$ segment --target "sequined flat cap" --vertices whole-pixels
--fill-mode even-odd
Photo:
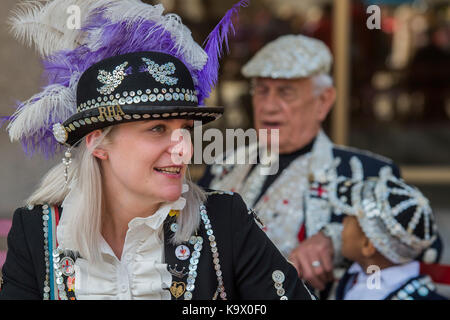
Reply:
[[[259,51],[255,55],[241,70],[242,74],[248,78],[260,77],[278,79],[289,79],[309,77],[317,74],[330,72],[333,59],[329,49],[322,41],[301,35],[285,35],[267,44]]]
[[[204,107],[198,105],[198,93],[195,89],[194,83],[188,69],[180,60],[173,56],[162,52],[139,52],[120,55],[100,61],[85,71],[79,81],[77,89],[77,112],[62,124],[56,124],[53,128],[54,134],[58,141],[72,145],[88,133],[94,130],[120,123],[141,120],[181,118],[200,120],[204,123],[214,120],[222,115],[224,109],[220,107]]]

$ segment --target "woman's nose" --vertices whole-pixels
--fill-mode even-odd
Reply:
[[[183,164],[187,164],[190,160],[192,153],[192,146],[190,134],[188,130],[178,129],[172,133],[171,142],[169,146],[168,151],[170,153],[173,163],[178,165]]]

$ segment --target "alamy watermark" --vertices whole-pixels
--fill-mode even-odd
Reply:
[[[69,30],[77,30],[81,29],[81,10],[79,6],[77,5],[70,5],[69,7],[68,5],[66,12],[69,16],[66,21],[66,25]]]
[[[366,25],[369,30],[377,29],[381,29],[381,10],[379,6],[377,5],[371,5],[367,7],[366,12],[368,14],[370,14],[366,22]]]
[[[381,289],[381,270],[379,266],[375,265],[369,265],[366,271],[366,274],[370,274],[370,276],[368,276],[366,281],[366,285],[369,290],[373,290],[377,289],[377,290]]]
[[[243,129],[225,129],[225,136],[222,131],[212,128],[203,131],[200,121],[194,121],[193,138],[189,131],[182,129],[174,130],[171,136],[171,140],[178,143],[172,149],[172,161],[176,164],[184,163],[203,164],[211,165],[218,164],[230,165],[241,164],[260,164],[259,170],[261,175],[272,175],[277,173],[279,168],[279,129],[274,129],[270,130],[270,137],[267,129],[263,129],[257,130],[252,128],[244,131]],[[224,150],[228,151],[227,157],[224,157]],[[209,142],[204,149],[203,142]],[[192,158],[192,151],[194,151],[194,155]]]

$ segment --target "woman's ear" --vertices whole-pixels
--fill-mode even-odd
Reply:
[[[375,255],[377,251],[375,247],[371,241],[366,237],[365,238],[363,243],[362,252],[362,253],[365,258],[369,258]]]
[[[92,154],[96,157],[102,160],[106,160],[108,157],[107,151],[104,149],[98,146],[94,148],[97,139],[99,139],[102,135],[102,131],[100,130],[95,130],[91,132],[85,137],[86,141],[86,145],[88,149],[88,150],[92,150]]]

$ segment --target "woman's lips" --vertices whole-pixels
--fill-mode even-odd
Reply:
[[[182,167],[180,166],[167,166],[169,167],[164,167],[154,168],[154,172],[155,171],[160,174],[167,176],[165,177],[175,178],[179,178],[183,175],[181,174],[182,170]]]

